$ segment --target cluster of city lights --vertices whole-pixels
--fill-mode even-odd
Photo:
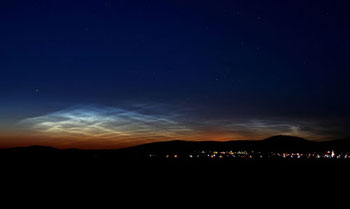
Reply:
[[[226,159],[230,158],[245,159],[262,159],[266,158],[275,159],[350,159],[350,153],[335,152],[334,150],[323,152],[302,153],[296,152],[267,152],[241,151],[207,151],[204,150],[200,151],[195,151],[190,154],[161,154],[163,155],[155,154],[149,154],[149,158],[184,158],[219,159]]]

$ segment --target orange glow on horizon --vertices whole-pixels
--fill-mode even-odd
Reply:
[[[184,136],[180,138],[164,137],[157,137],[151,138],[146,136],[138,138],[126,137],[112,137],[108,138],[98,137],[91,136],[93,137],[61,136],[50,136],[30,134],[13,135],[0,136],[1,143],[0,144],[0,148],[5,148],[20,147],[37,145],[40,146],[48,146],[60,149],[74,148],[83,149],[117,149],[124,148],[155,142],[160,142],[176,140],[193,141],[220,141],[243,140],[262,139],[270,137],[270,135],[262,136],[260,135],[255,137],[251,136],[248,137],[243,135],[233,135],[229,133],[211,133],[208,132],[204,133],[198,133],[191,135]]]

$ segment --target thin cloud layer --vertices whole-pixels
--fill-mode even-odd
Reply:
[[[299,136],[308,138],[318,136],[322,138],[319,134],[322,133],[325,137],[323,126],[317,126],[313,123],[307,122],[288,122],[281,120],[253,120],[237,119],[213,120],[201,121],[196,118],[195,114],[191,115],[188,112],[184,113],[180,107],[175,111],[168,107],[153,104],[151,105],[142,105],[138,108],[133,110],[129,110],[121,108],[92,105],[84,105],[76,106],[59,111],[36,117],[24,119],[20,122],[21,126],[30,131],[33,135],[51,139],[53,145],[80,146],[124,147],[155,141],[162,141],[179,139],[186,140],[220,140],[261,139],[279,134]]]
[[[25,119],[20,123],[23,125],[34,133],[46,136],[65,138],[69,137],[74,138],[78,138],[82,140],[96,139],[123,143],[128,142],[142,142],[148,139],[158,139],[162,138],[164,140],[174,138],[178,138],[188,134],[193,131],[191,129],[173,120],[171,115],[156,115],[144,114],[140,112],[127,110],[119,108],[99,106],[75,106],[77,107],[70,108],[60,111],[37,117]]]

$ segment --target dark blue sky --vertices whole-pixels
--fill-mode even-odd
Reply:
[[[0,4],[0,22],[1,26],[0,41],[0,130],[7,133],[18,129],[18,124],[29,118],[44,117],[74,107],[83,111],[94,107],[94,113],[113,107],[152,117],[176,115],[175,122],[196,132],[208,129],[232,139],[263,136],[276,133],[295,134],[317,139],[334,137],[349,136],[346,124],[350,116],[349,81],[350,31],[349,3],[345,0],[260,1],[256,0],[188,1],[125,1],[101,0],[69,1],[60,0],[38,1],[3,0]],[[247,129],[226,128],[233,124],[245,124]],[[279,127],[288,124],[288,131]],[[259,129],[249,124],[258,123]],[[27,132],[34,127],[27,125]],[[205,134],[197,134],[206,139]]]

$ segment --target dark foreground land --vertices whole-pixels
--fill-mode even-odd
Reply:
[[[213,142],[197,143],[179,141],[162,143],[155,143],[122,150],[82,150],[74,149],[60,150],[49,147],[31,147],[0,150],[1,175],[11,179],[27,181],[48,179],[49,183],[54,179],[95,182],[116,182],[123,183],[132,181],[149,182],[153,181],[171,183],[181,179],[199,183],[208,182],[220,182],[236,184],[244,182],[269,182],[279,179],[284,183],[301,180],[306,181],[339,181],[343,184],[347,182],[349,178],[350,158],[347,157],[346,144],[338,142],[317,144],[298,138],[277,137],[260,142],[214,143]],[[249,152],[239,150],[251,150]]]
[[[206,157],[216,151],[206,151],[205,155],[195,158],[193,153],[202,153],[204,149],[218,149],[224,144],[196,144],[193,152],[194,144],[189,143],[184,146],[182,142],[169,142],[171,143],[144,145],[133,148],[121,150],[82,150],[74,149],[60,150],[48,147],[31,147],[0,150],[1,178],[7,183],[25,183],[62,186],[63,185],[101,185],[122,188],[139,187],[141,184],[144,188],[153,188],[157,185],[161,185],[163,189],[176,188],[180,187],[191,191],[196,188],[210,187],[215,189],[226,188],[246,188],[250,187],[269,188],[276,186],[280,189],[287,189],[291,187],[312,188],[326,186],[345,187],[349,183],[350,159],[344,157],[345,155],[332,155],[325,154],[322,158],[311,157],[306,154],[299,158],[292,158],[274,157],[276,153],[286,153],[291,150],[274,150],[268,154],[255,155],[250,159],[250,152],[233,157],[228,154],[224,158],[214,157],[216,158]],[[314,154],[330,153],[326,149],[318,147]],[[238,146],[237,150],[231,150],[232,154],[243,148]],[[312,151],[303,149],[304,153],[309,153]],[[253,153],[262,153],[261,150]],[[246,144],[241,145],[247,148]]]
[[[349,185],[350,160],[325,159],[218,159],[139,159],[106,158],[90,156],[84,157],[66,152],[67,156],[54,157],[46,155],[37,155],[19,159],[20,158],[10,160],[2,158],[0,175],[5,182],[11,184],[30,185],[26,188],[40,187],[59,188],[74,188],[89,191],[97,187],[103,191],[107,189],[124,190],[142,190],[143,192],[157,190],[157,192],[172,190],[203,192],[210,190],[233,189],[233,192],[254,190],[255,192],[272,189],[276,192],[284,190],[296,189],[305,192],[309,190],[316,192],[319,188],[330,189],[347,189]]]
[[[127,201],[123,198],[139,198],[146,197],[156,199],[163,197],[169,198],[178,203],[187,199],[204,203],[203,201],[223,198],[229,201],[238,201],[242,198],[271,197],[277,198],[279,194],[285,198],[315,195],[336,194],[345,195],[350,185],[349,180],[350,160],[340,159],[212,159],[150,158],[138,159],[127,158],[111,153],[97,153],[90,151],[68,150],[55,150],[56,154],[35,152],[30,154],[26,153],[19,154],[15,157],[10,155],[0,156],[2,189],[15,198],[19,194],[26,196],[28,194],[39,197],[48,196],[60,199],[68,196],[74,199],[78,196],[88,197],[81,200],[83,201],[108,198],[113,201]],[[133,199],[132,203],[139,202]]]

